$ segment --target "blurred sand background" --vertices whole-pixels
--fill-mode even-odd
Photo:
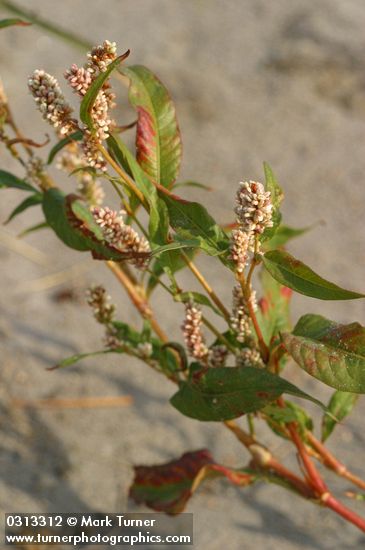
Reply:
[[[106,38],[117,41],[120,52],[131,48],[130,64],[146,64],[164,81],[176,102],[185,147],[181,180],[192,179],[214,186],[214,194],[193,190],[184,193],[192,199],[202,199],[220,222],[231,221],[234,193],[239,179],[262,179],[262,160],[268,160],[285,190],[284,221],[298,228],[322,220],[326,223],[290,245],[290,251],[324,276],[348,288],[364,291],[365,169],[365,6],[363,0],[233,0],[224,3],[217,0],[79,0],[47,1],[23,0],[20,4],[97,44]],[[41,253],[28,257],[14,251],[13,236],[42,218],[36,207],[1,230],[0,255],[1,266],[0,321],[1,367],[0,442],[0,499],[2,511],[125,511],[138,509],[126,497],[134,463],[163,463],[186,451],[208,447],[217,460],[236,466],[246,464],[245,452],[224,429],[212,423],[200,424],[183,417],[166,403],[175,388],[141,365],[121,356],[91,359],[63,371],[51,372],[44,370],[67,355],[100,348],[102,334],[83,301],[55,301],[58,291],[71,288],[81,296],[88,284],[104,282],[117,304],[120,319],[140,322],[112,277],[102,266],[64,247],[46,230],[24,240]],[[242,491],[220,482],[205,484],[187,507],[194,515],[196,549],[330,549],[360,548],[365,540],[357,530],[330,513],[271,486],[258,485]],[[36,68],[42,68],[62,79],[63,70],[74,62],[82,64],[84,53],[35,27],[0,31],[0,72],[19,124],[29,137],[40,141],[50,129],[42,121],[26,88],[27,76]],[[19,411],[10,404],[13,397],[26,398],[133,395],[134,404],[124,408],[94,410]],[[335,432],[329,446],[358,473],[364,472],[363,400],[355,414]],[[295,296],[293,319],[308,311],[321,313],[340,322],[365,321],[364,301],[326,303]],[[154,303],[164,316],[162,323],[174,338],[180,338],[181,306],[169,306],[163,294],[156,292]],[[226,301],[230,299],[231,276],[214,268],[211,259],[201,257],[198,263]],[[332,390],[320,387],[299,369],[291,369],[291,380],[326,401]],[[1,191],[1,222],[22,197],[19,191]],[[77,265],[63,285],[47,289],[43,277]],[[290,453],[287,445],[275,441],[275,453],[285,461]],[[122,104],[117,117],[125,123],[132,121],[133,113]],[[1,167],[8,170],[19,170],[2,151]],[[185,287],[195,285],[187,275],[178,277]],[[348,487],[329,476],[340,492]],[[63,178],[64,189],[72,189],[70,180]],[[0,9],[1,19],[10,15]],[[264,432],[267,443],[272,437]]]

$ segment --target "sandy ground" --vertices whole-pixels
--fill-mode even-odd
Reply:
[[[287,193],[284,209],[286,222],[299,227],[322,220],[326,223],[293,244],[289,249],[323,275],[351,289],[364,290],[364,206],[365,75],[364,48],[365,7],[362,0],[278,0],[274,3],[261,0],[179,0],[65,0],[58,2],[23,0],[22,4],[97,43],[106,38],[117,41],[120,51],[131,47],[131,63],[142,63],[153,69],[167,85],[176,101],[184,142],[184,163],[181,179],[194,179],[214,186],[214,195],[191,190],[189,197],[202,199],[221,222],[230,220],[236,183],[241,179],[262,179],[262,160],[270,161]],[[84,304],[73,301],[55,303],[55,291],[71,287],[81,294],[90,282],[104,282],[117,302],[120,317],[138,323],[138,318],[104,267],[63,247],[48,231],[27,237],[26,241],[33,249],[15,252],[13,236],[41,217],[36,208],[1,230],[0,252],[1,268],[0,317],[1,367],[0,499],[3,511],[124,511],[137,509],[126,497],[134,463],[162,463],[188,450],[209,447],[218,461],[234,465],[244,464],[247,458],[232,437],[216,424],[200,424],[183,417],[166,404],[174,389],[147,369],[124,358],[96,358],[62,372],[48,372],[44,369],[67,355],[100,347],[101,333]],[[204,485],[187,509],[194,513],[196,549],[246,549],[346,549],[363,547],[365,540],[357,530],[331,514],[268,485],[238,490],[223,482]],[[41,140],[46,130],[26,90],[27,75],[39,66],[59,77],[72,62],[82,62],[82,53],[33,27],[0,32],[0,71],[17,118],[30,138]],[[11,406],[11,398],[32,398],[133,395],[135,404],[126,408],[95,410],[20,411]],[[337,430],[330,445],[359,474],[363,468],[364,435],[362,417],[365,411],[363,401],[352,418]],[[364,302],[324,303],[298,296],[294,300],[294,319],[306,311],[319,312],[337,321],[365,321]],[[163,326],[177,339],[182,309],[168,306],[163,295],[156,293],[155,305],[164,315]],[[45,288],[32,282],[77,264],[64,287]],[[290,379],[326,401],[331,391],[320,387],[296,368]],[[1,221],[19,200],[20,193],[2,191]],[[229,300],[231,283],[226,274],[217,271],[214,282],[222,298]],[[275,441],[275,451],[280,458],[287,459],[288,447]],[[211,272],[212,260],[203,258],[198,262],[204,272]],[[132,113],[127,108],[118,114],[125,123],[131,120]],[[2,157],[2,168],[14,169],[8,158]],[[191,285],[190,278],[181,276],[182,285]],[[347,484],[335,485],[341,491]]]

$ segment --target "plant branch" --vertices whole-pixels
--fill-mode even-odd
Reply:
[[[276,460],[269,451],[263,445],[259,444],[255,438],[244,431],[233,421],[225,421],[225,425],[249,451],[255,465],[262,469],[268,470],[272,470],[280,477],[284,479],[288,482],[305,498],[314,499],[315,495],[311,487],[307,483]]]
[[[340,476],[345,478],[365,491],[365,481],[349,471],[344,464],[339,461],[312,433],[308,431],[306,434],[306,437],[311,446],[315,449],[321,462]]]
[[[181,251],[182,256],[186,264],[190,270],[196,278],[206,291],[209,296],[214,303],[222,313],[228,323],[230,322],[230,314],[207,281],[195,265],[186,254],[185,252]]]
[[[247,306],[249,311],[249,315],[251,319],[258,341],[261,354],[264,362],[267,363],[269,359],[270,354],[269,349],[266,344],[264,340],[263,335],[256,316],[252,302],[251,297],[251,283],[250,283],[253,271],[255,264],[253,259],[252,261],[249,274],[246,281],[243,273],[236,275],[239,282],[241,286],[243,294],[246,298]]]
[[[152,328],[162,342],[168,342],[168,338],[153,315],[153,313],[146,299],[139,294],[136,287],[119,265],[111,261],[107,261],[106,264],[116,277],[125,289],[132,302],[143,318],[149,320]]]
[[[140,190],[136,186],[135,182],[127,175],[115,161],[102,144],[99,144],[98,147],[99,150],[107,161],[113,168],[118,175],[119,175],[122,180],[138,198],[140,201],[146,208],[148,211],[148,206]]]
[[[297,449],[307,474],[309,484],[312,488],[314,492],[319,499],[320,503],[331,509],[338,514],[355,525],[365,533],[365,520],[349,509],[336,499],[330,492],[315,466],[309,456],[305,445],[298,433],[297,428],[295,423],[288,423],[288,428],[291,438]],[[279,406],[285,407],[283,399],[279,397],[278,402]]]
[[[326,493],[322,495],[321,500],[325,506],[331,509],[339,515],[359,528],[361,531],[365,532],[365,520],[359,516],[336,499],[331,493]]]

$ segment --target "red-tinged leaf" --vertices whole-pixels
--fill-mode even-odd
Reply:
[[[181,513],[192,495],[203,480],[207,478],[226,476],[232,484],[245,486],[255,481],[255,476],[243,471],[233,470],[222,465],[216,464],[208,450],[203,450],[185,453],[178,459],[165,464],[154,466],[136,466],[134,480],[130,490],[130,496],[139,504],[143,504],[157,511],[172,515]]]
[[[167,90],[155,75],[144,66],[132,66],[124,69],[123,72],[130,80],[129,100],[136,110],[138,116],[136,138],[137,159],[140,165],[153,181],[167,188],[171,188],[178,175],[181,163],[182,149],[180,133],[176,117],[175,107]]]
[[[18,18],[7,18],[9,19],[4,19],[0,21],[0,29],[2,29],[11,26],[30,26],[31,24],[32,23],[28,22],[22,20]]]
[[[319,315],[306,314],[300,318],[292,333],[281,333],[282,341],[287,351],[299,365],[303,369],[309,374],[326,384],[342,392],[365,393],[365,328],[356,322],[346,325],[338,324]]]

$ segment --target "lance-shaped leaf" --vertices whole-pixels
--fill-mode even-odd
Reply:
[[[280,285],[266,270],[262,270],[260,277],[261,282],[264,293],[263,297],[258,302],[259,307],[256,315],[266,343],[269,344],[273,336],[277,335],[282,331],[287,331],[291,329],[290,318],[290,302],[292,291],[287,287]]]
[[[200,248],[210,255],[214,256],[218,255],[223,262],[227,262],[226,256],[229,249],[229,240],[223,229],[219,226],[203,206],[198,203],[186,201],[176,197],[164,195],[163,198],[167,206],[171,225],[178,234],[180,238],[187,239],[198,239],[200,244]]]
[[[165,245],[156,248],[152,251],[151,256],[154,257],[159,256],[168,252],[184,249],[194,248],[199,246],[199,241],[191,239],[187,240],[172,241]]]
[[[172,374],[180,370],[180,364],[174,352],[170,348],[174,348],[173,342],[166,346],[165,343],[154,337],[147,338],[146,331],[139,332],[127,324],[120,321],[113,321],[114,337],[120,341],[120,347],[115,347],[97,351],[72,355],[62,360],[49,370],[71,366],[81,361],[90,357],[114,353],[120,354],[129,353],[134,355],[138,350],[138,346],[147,342],[151,343],[151,354],[148,358],[156,364],[161,371],[165,373],[168,377],[172,378]]]
[[[53,146],[50,152],[48,157],[47,164],[51,164],[57,154],[66,146],[74,141],[78,141],[82,140],[83,134],[82,130],[77,130],[77,131],[70,135],[62,139]]]
[[[131,153],[123,142],[114,136],[108,139],[108,145],[112,153],[116,160],[133,179],[136,185],[143,195],[149,206],[149,213],[150,217],[149,224],[149,236],[152,246],[162,245],[166,243],[169,223],[167,209],[164,203],[158,196],[156,188],[143,171]]]
[[[14,188],[26,191],[37,192],[37,189],[24,180],[19,178],[16,176],[4,170],[0,170],[0,188]]]
[[[170,400],[171,404],[184,415],[202,421],[222,421],[234,419],[246,413],[258,411],[285,393],[308,399],[323,407],[318,401],[284,379],[267,371],[253,367],[218,367],[213,369],[209,369],[205,372],[192,376],[190,380],[182,383],[179,390]]]
[[[222,314],[212,303],[208,297],[198,292],[192,291],[187,291],[185,292],[180,292],[175,295],[174,298],[175,301],[184,303],[193,302],[202,305],[206,306],[212,309],[217,315],[222,316]]]
[[[176,117],[175,107],[167,90],[157,77],[148,69],[143,66],[136,65],[123,69],[123,74],[130,78],[129,100],[137,112],[138,118],[136,132],[136,140],[137,160],[145,172],[156,182],[167,188],[171,187],[178,175],[181,162],[182,150],[181,139]]]
[[[266,406],[262,411],[266,416],[266,420],[269,427],[280,437],[289,438],[285,429],[286,424],[293,422],[296,422],[302,434],[304,434],[308,430],[313,431],[313,421],[305,410],[296,404],[289,401],[285,401],[285,409],[275,403]]]
[[[11,26],[28,26],[32,24],[29,22],[24,21],[18,18],[8,18],[6,19],[0,20],[0,29],[2,29]]]
[[[112,72],[122,61],[128,57],[130,52],[129,50],[120,56],[110,63],[105,71],[100,73],[90,86],[87,91],[81,103],[80,108],[80,117],[83,123],[91,130],[93,130],[92,110],[97,97],[100,91],[110,76]]]
[[[255,480],[255,474],[231,469],[216,463],[207,449],[185,453],[178,459],[165,464],[154,466],[134,466],[135,477],[130,490],[130,497],[139,504],[144,504],[154,510],[172,515],[182,512],[193,493],[204,479],[224,476],[235,485],[246,486]]]
[[[90,250],[90,245],[86,238],[74,227],[70,223],[67,212],[67,207],[64,194],[59,190],[55,188],[51,188],[45,192],[42,205],[45,217],[48,224],[62,241],[71,248],[81,251]]]
[[[189,187],[198,188],[207,191],[211,191],[214,189],[213,188],[205,184],[189,180],[181,182],[174,184],[173,188],[175,189],[179,187]]]
[[[102,232],[84,201],[76,195],[65,195],[58,189],[52,188],[43,195],[43,210],[48,224],[54,231],[59,238],[69,247],[81,251],[90,251],[95,259],[104,260],[124,261],[136,258],[148,258],[150,253],[141,253],[130,251],[121,251],[106,242]]]
[[[168,275],[173,285],[174,283],[172,276],[178,271],[186,267],[186,262],[182,256],[179,251],[173,251],[168,254],[168,257],[163,257],[154,262],[151,269],[151,273],[147,285],[147,296],[150,296],[154,289],[158,285],[158,281],[165,271]],[[186,256],[191,260],[199,249],[189,249],[189,248],[184,251]]]
[[[29,208],[38,205],[42,203],[43,199],[43,195],[40,193],[34,193],[19,204],[11,213],[7,219],[4,223],[6,224],[8,223],[15,217]]]
[[[263,258],[264,265],[271,275],[280,283],[304,295],[323,300],[346,300],[363,298],[365,295],[355,292],[346,290],[322,278],[306,265],[283,250],[267,251]]]
[[[35,232],[42,229],[49,228],[49,224],[46,222],[41,222],[39,223],[34,225],[20,232],[17,236],[17,238],[22,238],[27,235],[31,233]]]
[[[330,414],[324,414],[322,421],[322,441],[324,442],[332,433],[338,422],[341,422],[344,418],[350,414],[359,397],[358,394],[348,393],[350,392],[335,391],[330,400],[327,409]]]
[[[262,235],[259,237],[262,242],[272,238],[280,224],[281,220],[280,205],[284,197],[282,189],[279,184],[271,168],[268,163],[264,162],[265,184],[265,189],[271,193],[271,201],[273,205],[272,218],[273,226],[266,228]]]
[[[46,370],[53,370],[66,367],[71,366],[87,358],[105,354],[114,353],[114,350],[108,349],[105,349],[92,352],[88,352],[79,354],[75,354],[64,359],[60,361],[55,365]]]
[[[140,258],[141,259],[149,259],[151,253],[147,252],[123,251],[116,248],[105,240],[103,233],[100,227],[96,222],[87,204],[76,195],[67,195],[65,199],[67,207],[67,215],[71,226],[78,230],[80,234],[84,236],[95,259],[106,260],[122,261]]]
[[[285,347],[288,352],[298,364],[302,368],[312,376],[320,380],[324,383],[341,391],[357,393],[365,393],[365,328],[356,322],[348,325],[342,325],[329,320],[319,315],[308,314],[300,318],[292,333],[282,333],[282,340]]]

